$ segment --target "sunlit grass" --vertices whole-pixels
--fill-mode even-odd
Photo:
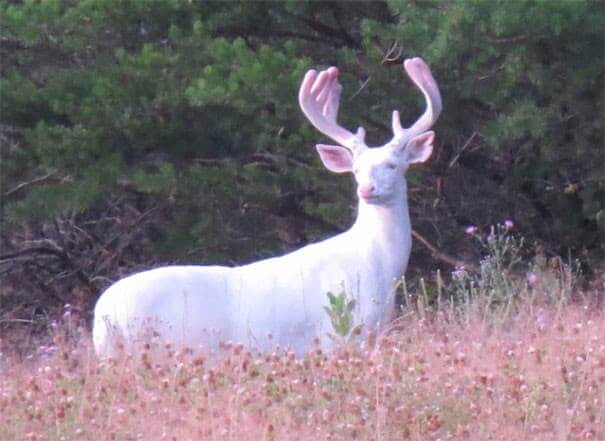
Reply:
[[[605,439],[605,318],[602,312],[592,312],[579,306],[566,305],[564,310],[544,306],[512,319],[507,327],[493,327],[480,320],[459,324],[446,319],[440,312],[410,319],[395,332],[383,338],[378,349],[371,350],[351,345],[328,355],[316,350],[301,359],[286,351],[263,355],[250,353],[238,344],[226,344],[220,360],[209,361],[185,351],[149,350],[120,360],[96,361],[86,337],[64,341],[59,331],[55,344],[28,361],[3,358],[0,376],[0,440],[162,440],[232,439],[236,440],[297,439],[331,440],[524,439],[540,440]]]
[[[519,258],[522,242],[509,235],[510,225],[504,224],[490,231],[485,241],[487,251],[476,273],[458,268],[446,284],[438,273],[435,278],[402,287],[402,314],[380,338],[365,342],[344,295],[334,296],[327,309],[342,344],[332,353],[323,353],[318,347],[302,358],[285,349],[268,354],[252,353],[238,343],[226,342],[217,356],[170,348],[153,341],[138,352],[116,359],[96,360],[87,331],[75,326],[69,306],[46,344],[26,349],[4,348],[0,358],[0,441],[25,440],[415,440],[605,440],[605,312],[602,305],[605,294],[605,281],[597,277],[591,288],[580,289],[570,263],[538,256],[523,264]]]

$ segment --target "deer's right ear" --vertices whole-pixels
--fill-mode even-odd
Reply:
[[[403,152],[404,161],[408,164],[425,162],[430,156],[432,152],[434,139],[435,135],[433,131],[427,131],[410,139],[405,146]]]
[[[352,172],[353,168],[353,156],[350,150],[344,147],[332,145],[317,144],[316,148],[325,167],[333,172],[338,173]]]

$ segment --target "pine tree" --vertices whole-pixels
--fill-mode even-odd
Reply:
[[[351,129],[364,125],[371,143],[380,144],[390,137],[389,112],[399,108],[404,121],[411,122],[422,110],[422,98],[400,70],[403,58],[420,55],[430,63],[444,96],[444,112],[436,128],[439,142],[430,165],[409,171],[414,228],[454,255],[465,247],[461,232],[466,225],[486,225],[512,217],[522,232],[554,254],[571,251],[597,259],[605,254],[603,89],[604,9],[598,2],[487,1],[461,2],[391,0],[387,2],[205,2],[114,0],[26,0],[0,3],[0,95],[2,276],[17,300],[29,296],[35,304],[50,290],[57,300],[68,301],[73,292],[84,288],[91,299],[111,280],[137,269],[168,262],[239,263],[280,253],[348,227],[354,200],[351,180],[330,175],[319,164],[313,145],[323,139],[304,119],[296,104],[297,87],[306,69],[339,65],[344,89],[339,121]]]

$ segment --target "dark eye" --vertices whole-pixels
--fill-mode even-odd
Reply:
[[[387,168],[393,170],[397,168],[397,165],[394,163],[387,163]]]

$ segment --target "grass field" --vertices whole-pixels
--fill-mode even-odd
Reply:
[[[165,356],[146,352],[118,361],[97,362],[92,353],[88,339],[63,341],[60,331],[53,346],[41,348],[30,360],[3,359],[0,375],[0,438],[4,440],[299,440],[568,440],[605,440],[605,317],[602,311],[592,312],[572,304],[559,309],[534,306],[498,328],[480,321],[453,323],[437,313],[407,319],[373,351],[351,346],[329,355],[318,350],[301,359],[286,351],[262,356],[251,354],[237,345],[226,345],[222,360],[212,363],[184,352],[165,351]]]
[[[176,351],[153,344],[141,352],[118,359],[100,361],[93,355],[88,330],[77,327],[68,310],[52,336],[35,345],[24,342],[18,351],[4,339],[0,361],[0,440],[74,440],[314,440],[475,440],[528,441],[605,440],[605,277],[597,276],[590,287],[578,288],[570,263],[538,257],[523,265],[518,257],[522,243],[511,238],[505,229],[493,230],[484,242],[488,251],[474,274],[459,268],[446,285],[437,274],[436,282],[419,281],[414,293],[403,290],[403,313],[388,332],[373,342],[352,340],[328,355],[318,348],[301,358],[286,350],[257,355],[234,343],[226,343],[219,357],[209,360],[185,350]]]

